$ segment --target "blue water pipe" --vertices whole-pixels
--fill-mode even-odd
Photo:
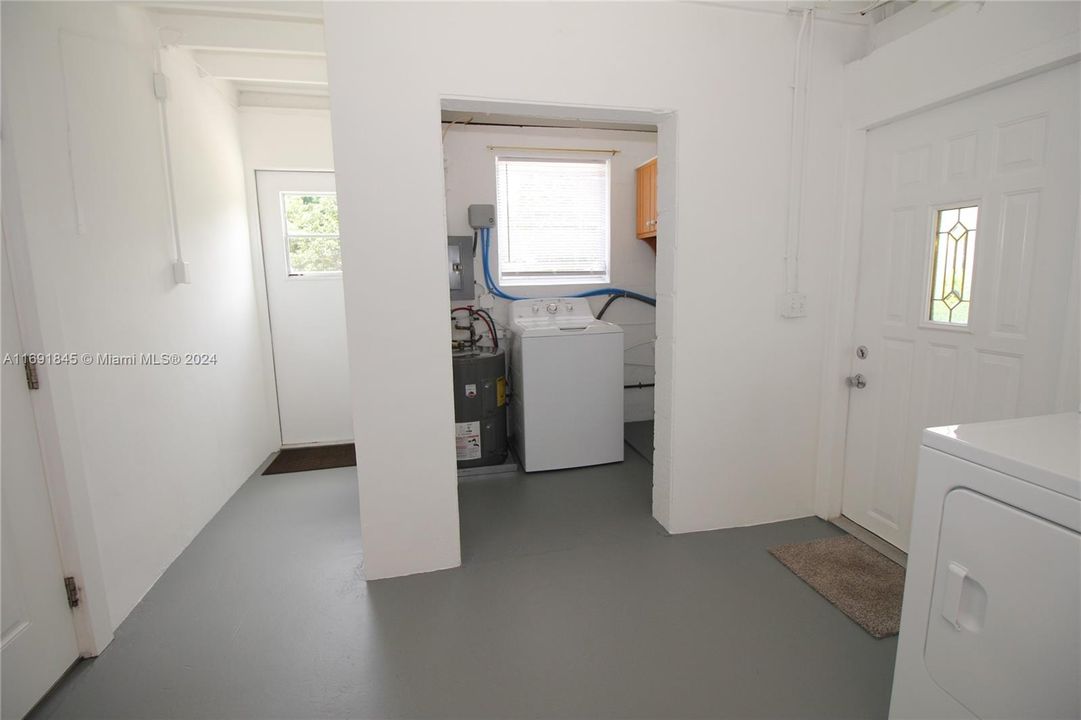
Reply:
[[[502,290],[496,283],[492,277],[489,260],[490,238],[490,228],[480,228],[480,237],[482,256],[482,262],[485,286],[490,294],[509,301],[531,299],[523,297],[511,295]],[[634,299],[656,307],[656,299],[636,292],[620,288],[602,288],[573,294],[568,297],[579,297],[583,298],[605,296],[621,296]]]

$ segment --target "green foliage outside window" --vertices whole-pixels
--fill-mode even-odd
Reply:
[[[318,237],[295,236],[289,238],[289,250],[290,272],[295,273],[322,272],[341,271],[340,239],[336,236]]]
[[[319,195],[284,194],[283,203],[287,229],[290,274],[341,271],[341,262],[338,208],[335,194]]]
[[[286,218],[289,234],[332,234],[337,235],[339,231],[339,217],[336,196],[332,195],[310,195],[286,194],[284,200]]]

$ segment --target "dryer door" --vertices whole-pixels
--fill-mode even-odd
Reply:
[[[940,687],[980,718],[1063,718],[1081,716],[1081,691],[1077,682],[1081,674],[1081,585],[1081,535],[970,490],[956,489],[946,495],[930,615],[926,637],[925,660],[929,673]]]

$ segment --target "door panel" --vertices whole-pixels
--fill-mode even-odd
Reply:
[[[290,273],[283,212],[283,194],[335,194],[334,175],[328,172],[257,172],[257,192],[270,316],[277,392],[283,445],[348,442],[353,438],[343,287],[341,273]]]
[[[2,718],[21,718],[78,657],[73,621],[64,590],[62,567],[30,397],[23,368],[19,362],[2,364],[2,417],[0,458],[0,523],[2,608],[0,612],[0,661],[2,665]],[[16,310],[6,257],[0,257],[4,265],[2,277],[2,352],[8,358],[22,352]]]
[[[923,427],[1045,413],[1056,410],[1072,266],[1077,253],[1079,65],[1072,64],[872,130],[868,133],[859,287],[852,344],[869,349],[866,359],[852,358],[852,372],[866,376],[866,388],[850,390],[843,514],[902,549],[907,549],[920,432]],[[967,294],[968,324],[948,325],[931,321],[932,293],[961,308],[961,295],[949,296],[951,286]],[[939,211],[978,206],[973,228],[939,228]],[[936,246],[950,271],[935,275]],[[973,252],[971,266],[964,263],[968,249]]]

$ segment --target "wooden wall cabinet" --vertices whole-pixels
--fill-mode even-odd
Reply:
[[[638,238],[644,240],[656,251],[657,205],[657,159],[653,158],[636,169],[636,194],[637,202],[636,233]]]

